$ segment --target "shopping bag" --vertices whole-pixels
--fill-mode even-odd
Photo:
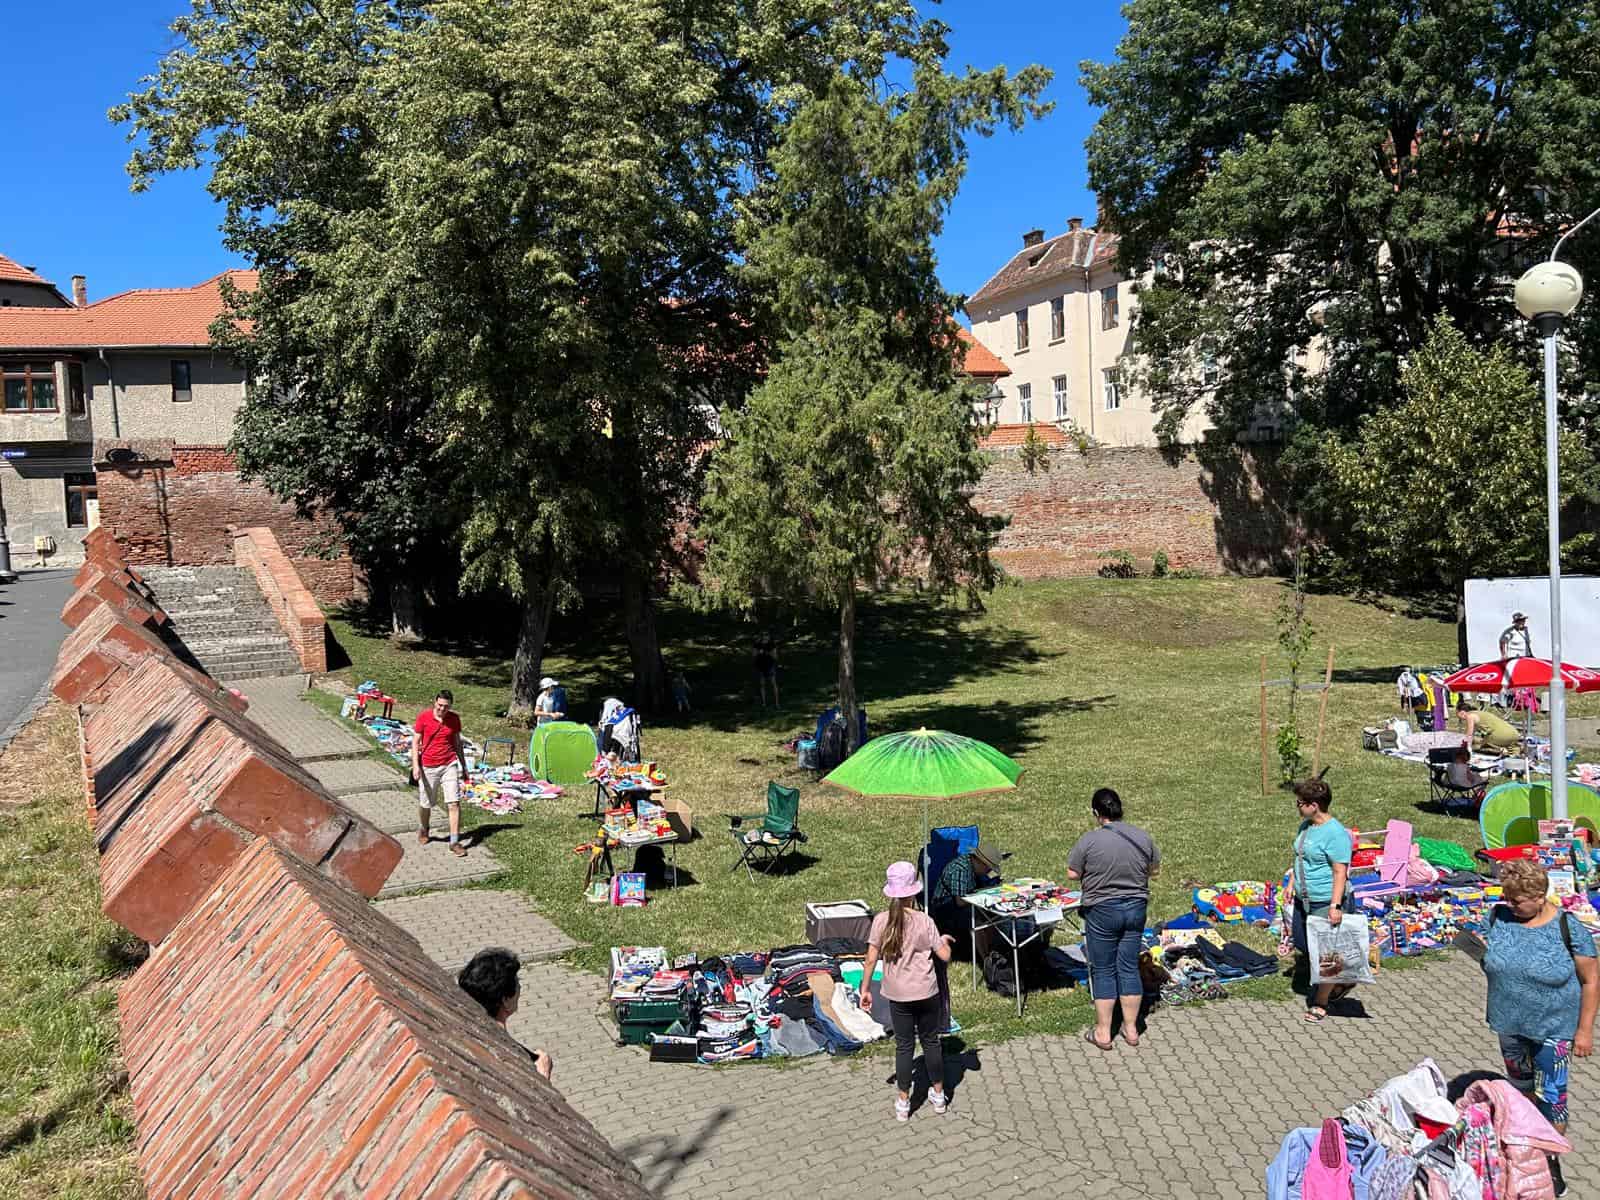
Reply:
[[[1325,917],[1309,916],[1306,922],[1312,984],[1361,984],[1375,981],[1368,960],[1369,938],[1368,922],[1362,914],[1347,914],[1338,926],[1333,926]]]

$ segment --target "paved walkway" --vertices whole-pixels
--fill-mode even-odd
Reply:
[[[374,742],[333,719],[301,698],[305,690],[305,675],[298,674],[293,676],[256,678],[240,681],[235,685],[250,702],[248,716],[304,763],[365,756],[375,746]]]
[[[70,629],[60,620],[60,611],[72,593],[71,582],[75,569],[22,570],[14,584],[0,584],[0,646],[4,646],[4,659],[0,671],[0,749],[4,748],[43,704],[57,653]]]
[[[455,970],[481,945],[506,944],[524,957],[522,1002],[509,1027],[518,1040],[555,1053],[559,1088],[642,1172],[661,1197],[750,1194],[774,1186],[813,1197],[916,1198],[955,1189],[1012,1198],[1073,1196],[1091,1200],[1244,1200],[1262,1195],[1265,1168],[1290,1127],[1315,1124],[1430,1055],[1449,1076],[1498,1068],[1496,1041],[1483,1024],[1484,982],[1477,966],[1460,955],[1424,968],[1388,971],[1360,995],[1359,1015],[1307,1026],[1299,1003],[1229,1002],[1156,1011],[1142,1046],[1103,1054],[1075,1036],[1036,1036],[969,1050],[947,1063],[953,1105],[944,1117],[922,1106],[904,1126],[892,1120],[892,1057],[878,1049],[846,1061],[813,1059],[780,1068],[754,1063],[715,1068],[650,1063],[644,1049],[616,1046],[599,977],[547,959],[572,947],[570,940],[514,893],[472,888],[377,902],[443,966]],[[1600,1195],[1600,1075],[1587,1059],[1574,1061],[1573,1154],[1566,1163],[1573,1195]],[[337,759],[307,764],[358,807],[402,819],[408,797],[397,773],[369,759]],[[484,846],[458,861],[437,840],[425,849],[407,835],[394,888],[449,888],[497,868]],[[343,732],[332,719],[304,704],[311,715]]]

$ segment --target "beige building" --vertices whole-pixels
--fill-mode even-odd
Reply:
[[[1003,430],[1029,425],[1071,426],[1098,444],[1112,446],[1154,446],[1157,412],[1125,380],[1124,359],[1128,357],[1131,318],[1137,302],[1131,280],[1116,266],[1117,235],[1084,227],[1081,218],[1071,218],[1066,233],[1047,239],[1039,229],[1025,233],[1022,248],[968,300],[966,307],[976,339],[1002,360],[1011,372],[992,392],[990,418]],[[1198,442],[1208,422],[1197,410],[1184,421],[1179,441]]]
[[[171,438],[184,445],[226,445],[235,414],[245,398],[243,369],[211,351],[209,327],[223,309],[219,277],[185,289],[135,289],[89,304],[84,276],[74,276],[70,300],[30,269],[0,255],[0,491],[13,558],[19,566],[42,560],[66,563],[82,560],[81,537],[96,523],[98,503],[92,451],[95,437]],[[252,286],[252,272],[229,272],[238,287]]]

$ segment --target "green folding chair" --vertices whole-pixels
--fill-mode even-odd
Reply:
[[[808,840],[797,824],[800,794],[797,790],[769,781],[767,792],[767,812],[763,815],[730,815],[730,833],[741,853],[731,870],[736,872],[743,865],[753,883],[755,870],[769,872]],[[751,826],[748,822],[760,822]]]

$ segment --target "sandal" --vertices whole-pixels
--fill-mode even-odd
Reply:
[[[1108,1052],[1114,1049],[1115,1045],[1114,1041],[1102,1043],[1097,1040],[1094,1035],[1094,1030],[1092,1027],[1084,1032],[1084,1040],[1104,1052]]]
[[[1320,1007],[1314,1006],[1307,1009],[1304,1015],[1304,1019],[1307,1023],[1316,1024],[1323,1022],[1327,1016],[1326,1010]]]

